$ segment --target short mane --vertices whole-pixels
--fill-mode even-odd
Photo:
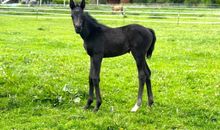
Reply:
[[[101,24],[87,12],[85,13],[84,14],[86,21],[87,21],[91,24],[96,28],[103,29],[108,28],[108,27],[102,24]]]

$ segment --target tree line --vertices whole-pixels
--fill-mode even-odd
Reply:
[[[132,0],[129,2],[134,3],[172,3],[181,4],[196,5],[202,4],[205,5],[215,5],[220,4],[220,0]]]
[[[209,5],[220,6],[220,0],[129,0],[129,3],[141,3],[145,4],[152,3],[162,3],[162,4],[166,3],[173,4],[171,3],[178,4],[193,5]],[[50,0],[53,2],[51,3],[61,4],[65,1],[63,0]],[[107,2],[112,0],[100,0],[99,0],[99,3],[102,4],[106,4],[109,3]],[[86,3],[91,3],[96,4],[97,0],[86,0]],[[67,4],[69,1],[69,0],[65,0]],[[125,0],[118,0],[122,2]],[[77,1],[81,1],[79,0],[74,0]]]

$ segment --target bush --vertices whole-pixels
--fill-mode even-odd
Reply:
[[[201,4],[202,3],[206,5],[208,5],[212,4],[212,1],[210,0],[201,0]]]
[[[147,3],[149,1],[147,0],[130,0],[131,3]]]
[[[64,0],[53,0],[51,1],[55,4],[63,4]],[[79,0],[74,0],[74,2],[79,3],[81,1]],[[87,4],[90,3],[90,0],[85,0]],[[69,0],[64,1],[67,3],[65,4],[69,4]]]
[[[156,0],[157,3],[168,3],[172,1],[169,0]]]
[[[184,0],[170,0],[171,3],[184,3]]]
[[[215,4],[220,4],[220,0],[212,0],[214,5]],[[215,2],[216,3],[214,3],[214,2]]]
[[[220,4],[220,0],[129,0],[133,3],[184,3],[188,5],[195,5],[202,4],[206,5],[215,4]]]
[[[197,5],[201,3],[201,0],[185,0],[184,2],[188,5]]]
[[[63,4],[63,0],[53,0],[52,2],[55,4]],[[70,2],[66,0],[66,3]]]

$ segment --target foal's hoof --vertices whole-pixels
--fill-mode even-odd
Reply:
[[[131,110],[131,112],[135,112],[141,107],[139,105],[135,104],[135,105]]]
[[[151,107],[153,105],[154,101],[153,100],[149,100],[151,101],[148,101],[148,106]]]
[[[91,107],[87,105],[82,108],[85,110],[89,109],[89,107]]]
[[[95,107],[93,110],[93,112],[98,112],[99,108]]]

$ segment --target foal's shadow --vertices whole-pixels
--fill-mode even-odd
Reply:
[[[85,107],[82,107],[83,111],[87,111],[96,112],[94,113],[99,112],[94,108],[96,107],[92,105],[88,107],[83,106]]]

